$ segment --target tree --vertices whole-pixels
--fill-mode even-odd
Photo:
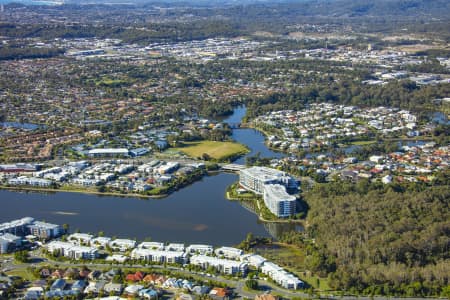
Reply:
[[[18,251],[14,253],[14,259],[19,262],[22,263],[28,263],[29,261],[29,255],[28,251],[22,250],[23,251]]]
[[[103,185],[99,185],[97,188],[97,190],[99,193],[103,193],[106,192],[106,186],[102,184]]]
[[[257,290],[258,288],[258,281],[254,279],[250,279],[245,281],[245,286],[249,289],[253,290]]]

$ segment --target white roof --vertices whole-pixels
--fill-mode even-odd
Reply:
[[[70,235],[69,234],[68,239],[76,239],[91,240],[93,237],[93,235],[85,233],[74,233]]]
[[[130,151],[128,149],[124,148],[105,148],[101,149],[93,149],[88,151],[88,154],[126,154]]]
[[[144,286],[140,285],[131,285],[125,288],[125,292],[131,294],[136,294],[136,293],[144,288]]]
[[[128,239],[116,239],[110,242],[113,244],[126,245],[133,245],[133,247],[136,243],[136,241]]]
[[[277,180],[281,177],[286,176],[285,172],[270,168],[254,166],[240,171],[242,175],[242,173],[246,173],[253,177],[256,177],[264,181],[273,180]]]
[[[137,248],[132,251],[132,256],[154,256],[159,257],[174,258],[186,256],[186,254],[182,251],[169,251],[157,250],[149,249]]]
[[[191,263],[207,263],[207,264],[216,266],[219,265],[230,268],[230,267],[235,268],[243,268],[247,266],[247,263],[233,260],[223,259],[218,258],[204,255],[195,255],[190,258]]]
[[[158,242],[143,242],[138,245],[139,248],[156,248],[160,250],[164,249],[164,243]]]
[[[276,202],[287,201],[295,201],[297,197],[288,194],[286,191],[285,187],[279,184],[267,184],[265,185],[264,186],[264,190],[266,194],[270,197],[272,201],[278,201]]]

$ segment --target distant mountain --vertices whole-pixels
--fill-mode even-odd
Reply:
[[[135,4],[140,5],[144,4],[188,6],[204,6],[225,7],[236,6],[240,7],[244,6],[249,10],[249,6],[257,9],[268,10],[269,13],[279,13],[295,14],[313,16],[328,16],[347,17],[370,16],[394,16],[398,15],[407,16],[437,16],[445,18],[449,18],[450,14],[450,1],[446,0],[155,0],[64,0],[65,3],[76,4]]]
[[[166,7],[205,8],[214,8],[218,10],[212,12],[231,18],[260,18],[266,16],[272,19],[281,19],[286,18],[293,19],[306,16],[313,17],[336,17],[340,18],[355,17],[399,17],[427,19],[432,19],[437,18],[442,20],[446,20],[450,19],[450,0],[0,0],[0,3],[6,3],[15,2],[25,4],[63,4],[79,5],[100,4],[113,5],[126,4],[134,6],[149,5]]]

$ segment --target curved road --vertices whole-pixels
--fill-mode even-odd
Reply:
[[[376,296],[372,297],[354,296],[339,296],[317,295],[312,295],[299,291],[288,290],[280,287],[270,282],[263,280],[258,280],[259,285],[263,289],[260,291],[250,291],[244,288],[246,279],[228,279],[221,276],[214,276],[187,270],[183,268],[168,266],[165,267],[161,265],[117,264],[79,263],[65,262],[60,262],[41,257],[40,249],[36,251],[30,252],[31,256],[31,260],[49,263],[61,267],[77,267],[88,266],[91,268],[109,268],[113,267],[124,268],[148,268],[165,269],[178,272],[185,275],[204,280],[214,280],[225,284],[230,287],[234,288],[235,293],[242,297],[254,299],[255,295],[267,292],[272,292],[283,297],[290,299],[294,297],[309,298],[333,299],[354,300],[416,300],[433,299],[431,298],[408,298],[390,297]],[[7,269],[10,271],[16,269],[23,269],[29,267],[31,264],[14,264],[12,259],[2,262],[2,269]]]

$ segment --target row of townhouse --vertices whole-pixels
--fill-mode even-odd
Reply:
[[[173,251],[157,250],[141,248],[135,248],[131,253],[131,258],[155,262],[160,263],[174,263],[185,264],[188,258],[187,253],[180,251]]]
[[[20,176],[16,178],[11,178],[8,180],[8,184],[13,185],[25,185],[41,187],[49,187],[52,185],[52,181],[47,179],[36,178],[34,177]]]
[[[261,268],[262,273],[267,275],[271,278],[277,283],[283,287],[287,289],[298,289],[303,287],[304,283],[294,275],[286,271],[279,266],[271,262],[264,262]]]
[[[200,267],[204,269],[212,267],[222,273],[230,275],[245,274],[248,270],[249,266],[259,269],[283,287],[291,289],[302,288],[303,282],[293,275],[285,271],[281,267],[269,262],[263,257],[253,254],[246,254],[240,249],[225,246],[214,249],[212,245],[196,244],[192,244],[187,247],[183,244],[179,243],[171,243],[167,244],[160,242],[152,242],[144,241],[138,244],[135,240],[125,239],[117,239],[113,240],[108,237],[94,237],[93,235],[84,233],[73,233],[66,238],[68,242],[54,241],[48,244],[47,248],[49,252],[74,259],[94,259],[98,257],[98,248],[108,246],[114,250],[123,252],[131,250],[130,255],[122,254],[115,254],[107,257],[107,261],[115,261],[123,263],[129,259],[138,260],[143,260],[157,263],[184,264],[188,264]]]
[[[214,257],[203,255],[194,255],[190,257],[190,264],[202,267],[203,269],[207,269],[209,267],[214,267],[219,271],[226,274],[234,275],[238,273],[246,274],[248,268],[248,264],[244,262]]]

